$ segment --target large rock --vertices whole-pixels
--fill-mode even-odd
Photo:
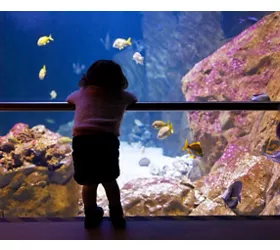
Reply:
[[[15,125],[7,135],[0,137],[0,210],[4,216],[27,216],[31,217],[38,216],[75,216],[78,211],[79,188],[72,178],[73,174],[73,169],[71,151],[71,146],[65,139],[58,134],[52,132],[41,125],[29,128],[27,124],[20,123]]]
[[[258,215],[262,213],[269,214],[269,210],[274,215],[278,209],[271,207],[279,202],[277,193],[280,187],[279,183],[280,176],[277,164],[267,159],[263,156],[254,156],[250,154],[249,140],[242,139],[244,140],[236,140],[235,142],[228,145],[223,155],[215,164],[210,173],[199,180],[195,182],[195,186],[208,200],[212,201],[219,200],[219,202],[212,202],[206,201],[194,210],[193,210],[192,215],[197,215],[202,214],[209,215],[229,213],[223,209],[224,212],[218,208],[225,206],[220,198],[220,197],[230,184],[237,180],[241,181],[243,183],[243,187],[241,195],[241,201],[234,213],[242,215]]]
[[[200,62],[182,79],[182,90],[187,101],[246,101],[250,100],[252,95],[265,92],[270,95],[272,100],[279,100],[280,94],[279,90],[280,64],[280,49],[279,40],[280,12],[275,13],[265,17],[219,49],[213,54]],[[196,111],[187,113],[193,140],[198,140],[202,143],[205,153],[203,160],[206,172],[209,172],[213,165],[223,154],[224,148],[233,140],[252,133],[259,136],[252,136],[254,141],[250,146],[251,151],[259,155],[263,153],[262,147],[264,142],[268,139],[266,135],[274,133],[275,124],[272,119],[279,113],[275,112],[252,112],[242,111],[234,112],[216,111],[204,112]]]
[[[140,178],[130,181],[123,186],[121,190],[121,201],[123,206],[124,212],[126,216],[186,216],[192,211],[193,207],[197,206],[205,199],[199,192],[194,190],[194,187],[189,180],[183,181],[179,181],[175,179],[160,177],[154,177],[150,178]],[[99,193],[98,204],[103,207],[105,211],[105,215],[108,215],[108,202],[104,192],[100,189]]]

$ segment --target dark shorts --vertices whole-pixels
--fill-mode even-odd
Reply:
[[[99,135],[87,135],[75,136],[73,137],[72,146],[73,150],[72,154],[74,167],[74,178],[77,183],[81,185],[99,184],[100,183],[110,182],[117,179],[120,175],[119,162],[119,149],[120,143],[118,137],[112,134],[101,134]]]

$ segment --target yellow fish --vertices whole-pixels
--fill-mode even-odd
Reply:
[[[45,78],[47,72],[46,65],[43,65],[43,66],[40,71],[39,74],[39,79],[42,80]]]
[[[51,100],[52,100],[56,98],[57,96],[57,94],[55,90],[53,90],[50,92]]]
[[[166,126],[160,128],[157,136],[158,139],[164,139],[168,137],[169,136],[174,133],[173,124],[169,122]]]
[[[54,39],[53,39],[51,34],[48,36],[43,36],[38,39],[37,44],[39,46],[44,46],[50,42],[50,41],[54,41]]]
[[[17,139],[13,136],[12,135],[8,137],[8,141],[13,144],[20,143],[23,141]]]
[[[68,137],[60,137],[58,140],[58,142],[61,144],[65,144],[73,142],[72,141],[72,139]]]
[[[187,150],[189,155],[191,155],[190,158],[196,158],[196,156],[201,156],[201,157],[203,156],[203,152],[202,147],[200,142],[194,142],[190,144],[189,143],[187,139],[186,139],[184,147],[182,148],[182,152],[183,151]]]
[[[117,49],[121,50],[130,45],[130,46],[132,45],[131,38],[130,36],[127,40],[122,38],[118,38],[114,41],[113,46],[113,48],[117,48]]]
[[[168,126],[168,123],[165,122],[160,120],[157,120],[153,122],[152,125],[153,128],[157,128],[157,129],[161,128],[165,126]]]

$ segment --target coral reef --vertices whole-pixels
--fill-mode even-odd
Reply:
[[[279,93],[279,86],[280,41],[279,37],[280,17],[280,13],[277,12],[265,17],[219,49],[209,57],[196,64],[194,68],[186,74],[182,80],[182,90],[187,101],[250,101],[252,95],[265,92],[270,96],[273,101],[278,99]],[[252,140],[250,151],[254,154],[263,154],[262,147],[266,140],[275,134],[275,125],[272,123],[279,112],[257,112],[238,111],[226,112],[215,111],[205,112],[195,111],[187,114],[193,138],[200,141],[204,146],[205,156],[203,160],[206,171],[209,172],[214,163],[222,156],[225,148],[230,142],[236,139],[240,139],[246,135],[252,135]]]
[[[69,143],[64,143],[60,140],[61,136],[48,130],[42,124],[31,128],[27,124],[17,123],[10,131],[7,135],[0,137],[0,210],[3,216],[71,216],[77,215],[78,207],[79,189],[72,177],[73,171],[71,152],[71,147]]]
[[[276,122],[279,118],[279,111],[259,111],[249,112],[245,111],[231,112],[219,111],[205,112],[197,111],[187,113],[193,138],[200,141],[204,147],[205,156],[202,158],[206,171],[210,173],[194,183],[196,187],[207,199],[191,212],[190,215],[204,215],[225,214],[260,215],[278,214],[279,208],[279,198],[278,191],[280,187],[279,176],[279,165],[262,155],[268,150],[274,152],[279,147],[280,143],[275,134]],[[280,100],[280,89],[279,85],[280,73],[279,67],[280,59],[280,41],[279,37],[280,17],[280,11],[265,17],[211,55],[196,65],[182,80],[182,90],[187,101],[249,101],[252,95],[265,92],[269,95],[272,101]],[[243,182],[242,201],[235,210],[229,213],[224,210],[220,196],[232,182],[239,180]]]

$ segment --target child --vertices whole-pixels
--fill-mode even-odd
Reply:
[[[78,184],[83,185],[82,192],[82,197],[84,205],[85,219],[84,225],[86,229],[98,227],[103,219],[104,212],[102,208],[96,205],[97,187],[101,183],[105,189],[109,204],[110,218],[112,223],[115,228],[125,228],[126,222],[123,216],[123,211],[120,200],[120,191],[116,179],[120,176],[119,161],[119,139],[121,122],[125,111],[128,105],[137,102],[137,98],[132,94],[123,90],[128,87],[128,82],[122,71],[121,67],[115,62],[108,60],[100,60],[91,65],[86,74],[79,82],[80,89],[68,96],[67,102],[75,105],[75,112],[73,132],[73,140],[72,144],[73,150],[72,154],[74,167],[74,179]]]

